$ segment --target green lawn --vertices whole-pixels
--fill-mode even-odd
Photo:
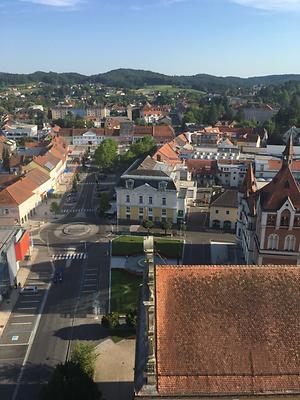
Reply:
[[[111,270],[111,311],[118,312],[125,315],[128,310],[137,309],[138,304],[139,288],[142,282],[142,277],[138,277],[130,274],[125,271]]]
[[[115,256],[137,255],[143,253],[143,237],[139,236],[121,236],[113,240],[112,245],[112,255]],[[160,254],[165,257],[170,258],[176,258],[181,257],[182,253],[183,246],[183,242],[180,240],[174,240],[166,238],[154,238],[155,246],[155,250]]]

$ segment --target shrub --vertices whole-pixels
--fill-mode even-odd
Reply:
[[[115,312],[112,312],[102,318],[102,325],[107,328],[112,329],[113,329],[119,326],[119,313]]]

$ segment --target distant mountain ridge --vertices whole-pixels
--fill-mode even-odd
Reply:
[[[231,88],[242,87],[250,87],[256,85],[278,85],[290,81],[300,81],[300,74],[293,74],[273,75],[244,78],[230,76],[226,77],[219,77],[207,74],[198,74],[190,76],[172,76],[145,70],[131,69],[126,69],[122,68],[107,72],[89,76],[84,75],[77,73],[65,73],[45,72],[39,71],[29,74],[13,74],[0,72],[0,86],[9,85],[13,85],[40,82],[59,85],[68,84],[98,83],[110,86],[131,89],[139,88],[151,85],[174,85],[182,87],[206,91],[224,91]]]

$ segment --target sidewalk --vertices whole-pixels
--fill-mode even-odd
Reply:
[[[9,298],[5,299],[0,305],[0,338],[4,330],[8,320],[19,297],[19,289],[15,289],[13,288],[10,293]],[[38,250],[34,248],[32,254],[31,260],[27,261],[24,261],[20,267],[19,271],[18,271],[16,279],[19,284],[19,281],[22,287],[26,281],[30,272],[30,267],[33,263],[37,256]]]

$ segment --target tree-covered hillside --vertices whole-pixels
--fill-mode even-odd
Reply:
[[[300,75],[273,75],[261,77],[242,78],[234,77],[220,77],[204,74],[199,74],[191,76],[171,76],[144,70],[124,69],[116,69],[108,72],[90,76],[87,76],[75,73],[35,72],[31,74],[18,74],[0,73],[0,86],[24,84],[36,82],[42,82],[56,85],[90,83],[99,83],[109,86],[127,88],[138,88],[150,85],[175,85],[180,87],[200,90],[208,92],[225,92],[226,90],[242,88],[249,88],[255,85],[277,85],[289,81],[300,81]]]

